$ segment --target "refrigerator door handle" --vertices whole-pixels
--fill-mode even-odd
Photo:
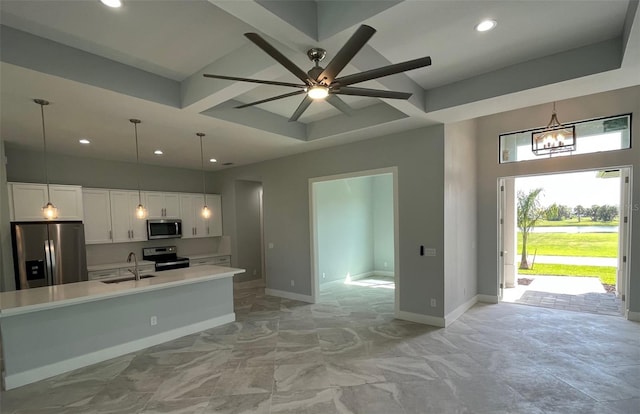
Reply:
[[[45,260],[45,276],[47,285],[51,285],[52,283],[52,273],[51,260],[52,258],[50,246],[50,240],[45,240],[44,242]]]
[[[59,283],[59,281],[53,279],[57,279],[57,268],[56,255],[55,244],[53,240],[49,240],[50,248],[50,252],[49,252],[51,260],[51,276],[50,285],[60,284]]]

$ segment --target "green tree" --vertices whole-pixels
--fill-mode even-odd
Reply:
[[[554,203],[545,210],[545,212],[546,220],[551,221],[560,221],[562,218],[560,214],[560,210],[558,204]]]
[[[609,222],[613,220],[618,214],[618,210],[617,206],[607,205],[603,205],[598,208],[598,210],[597,217],[599,221],[605,222]]]
[[[586,210],[582,205],[579,205],[574,208],[574,213],[577,217],[579,223],[581,220],[581,216],[587,215]]]
[[[517,196],[517,224],[522,234],[523,243],[522,244],[522,252],[521,256],[520,269],[529,269],[529,266],[527,258],[527,241],[530,230],[534,227],[539,219],[543,217],[545,210],[541,205],[538,198],[543,190],[541,187],[536,189],[532,190],[527,194],[521,191],[518,191]]]

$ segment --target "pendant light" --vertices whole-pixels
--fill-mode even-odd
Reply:
[[[554,103],[551,118],[548,124],[543,130],[539,130],[532,132],[532,151],[537,155],[541,155],[552,154],[558,152],[575,151],[576,147],[575,126],[573,125],[566,126],[560,123],[557,117],[555,101]]]
[[[206,219],[210,218],[211,214],[210,210],[206,204],[206,198],[205,175],[204,166],[203,143],[203,138],[205,134],[201,132],[195,133],[200,139],[201,161],[202,184],[203,188],[203,207],[201,213],[202,217]]]
[[[51,103],[43,99],[34,99],[34,102],[41,106],[42,131],[43,139],[43,147],[44,167],[47,190],[47,201],[46,205],[42,207],[42,211],[45,219],[50,220],[56,219],[58,216],[58,212],[56,207],[51,203],[50,190],[50,186],[48,174],[47,156],[46,137],[45,127],[44,112],[44,106],[48,105]]]
[[[138,138],[137,129],[137,125],[142,122],[138,119],[130,119],[130,122],[134,124],[134,128],[136,148],[136,155],[137,177],[138,191],[139,203],[136,209],[136,217],[139,219],[145,219],[147,216],[147,211],[144,207],[141,200],[140,176],[139,157]]]

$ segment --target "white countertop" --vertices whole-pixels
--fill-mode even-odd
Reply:
[[[128,268],[133,266],[133,263],[125,262],[120,262],[118,263],[112,263],[93,265],[87,266],[87,270],[90,272],[94,271],[98,271],[111,269]],[[155,262],[151,261],[143,260],[138,261],[138,266],[149,265],[155,265]]]
[[[191,260],[196,260],[206,258],[218,257],[225,256],[230,256],[230,253],[208,253],[208,254],[188,255],[183,256]]]
[[[98,281],[91,281],[5,292],[0,292],[0,318],[5,317],[59,307],[95,301],[121,296],[169,288],[182,285],[230,277],[235,274],[244,273],[244,269],[233,268],[213,265],[200,266],[171,270],[155,273],[155,277],[140,280],[108,284]]]

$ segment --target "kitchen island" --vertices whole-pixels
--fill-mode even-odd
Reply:
[[[233,298],[233,275],[245,272],[241,269],[210,265],[165,271],[146,279],[112,283],[101,281],[91,281],[9,292],[0,292],[0,333],[2,340],[4,389],[10,389],[125,354],[234,321]]]

